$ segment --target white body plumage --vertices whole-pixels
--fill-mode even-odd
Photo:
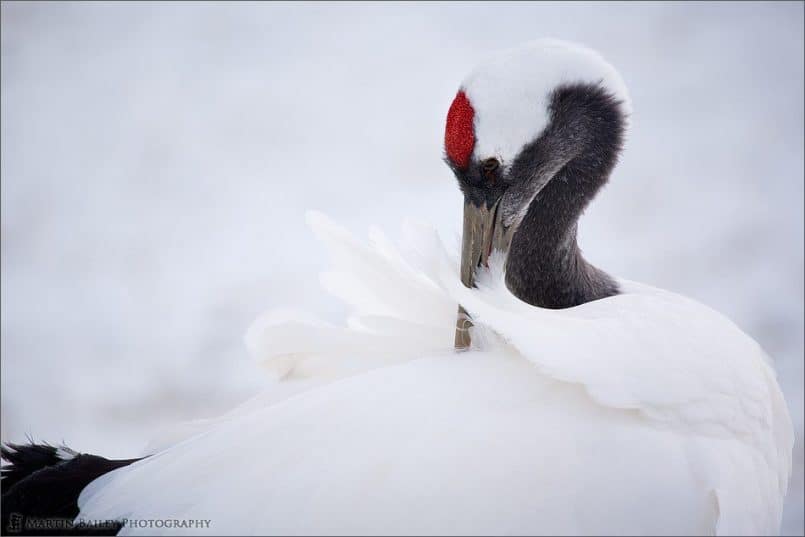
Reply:
[[[727,319],[707,307],[672,293],[624,281],[622,294],[563,310],[536,309],[515,298],[504,286],[499,261],[479,277],[479,289],[466,289],[459,280],[456,263],[433,231],[408,224],[399,249],[376,230],[368,247],[317,213],[308,220],[332,253],[333,268],[321,277],[325,288],[351,306],[354,314],[343,328],[290,313],[267,314],[251,327],[246,341],[254,356],[281,379],[264,394],[222,418],[195,425],[151,457],[98,479],[81,493],[81,519],[209,519],[212,534],[775,534],[778,530],[791,462],[793,429],[771,366],[759,346]],[[473,350],[458,353],[451,350],[456,303],[464,305],[474,319]],[[199,533],[201,528],[156,531]]]

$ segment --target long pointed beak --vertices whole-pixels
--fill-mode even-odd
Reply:
[[[460,274],[462,283],[468,287],[475,287],[475,271],[480,265],[488,266],[488,260],[495,242],[499,242],[502,230],[496,228],[498,223],[497,213],[498,201],[490,209],[483,204],[476,206],[465,199]],[[471,339],[469,330],[472,325],[469,316],[463,307],[459,305],[455,337],[455,349],[464,350],[470,347]]]

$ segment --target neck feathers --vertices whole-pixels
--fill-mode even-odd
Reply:
[[[585,260],[577,244],[576,235],[578,218],[607,180],[616,163],[622,144],[625,120],[618,101],[598,86],[576,85],[560,88],[554,92],[551,108],[551,124],[535,143],[533,149],[524,151],[523,158],[543,153],[546,147],[570,155],[565,165],[549,179],[530,204],[512,239],[506,266],[506,283],[513,294],[532,305],[553,309],[570,307],[617,294],[618,286],[614,279]]]

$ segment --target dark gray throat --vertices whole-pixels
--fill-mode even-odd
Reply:
[[[537,218],[531,218],[526,229],[521,226],[513,238],[506,268],[506,283],[511,292],[520,299],[532,305],[545,308],[558,309],[571,307],[618,294],[619,286],[613,278],[584,259],[576,240],[576,228],[575,224],[565,233],[559,241],[535,239],[534,235],[527,237],[527,230]]]

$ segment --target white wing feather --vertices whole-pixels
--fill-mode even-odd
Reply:
[[[499,263],[479,279],[478,290],[461,286],[455,263],[433,231],[407,225],[399,250],[376,229],[368,247],[316,212],[308,222],[330,252],[334,266],[322,277],[323,287],[352,307],[347,326],[335,326],[295,312],[270,313],[257,320],[247,332],[246,343],[253,356],[282,380],[262,396],[195,430],[197,434],[146,460],[103,477],[85,489],[80,500],[82,518],[213,518],[210,532],[307,533],[677,533],[768,534],[777,532],[791,463],[792,425],[767,357],[753,340],[715,311],[678,295],[625,281],[621,295],[565,310],[541,310],[521,302],[506,289]],[[458,302],[472,314],[474,351],[457,354],[450,350]]]

